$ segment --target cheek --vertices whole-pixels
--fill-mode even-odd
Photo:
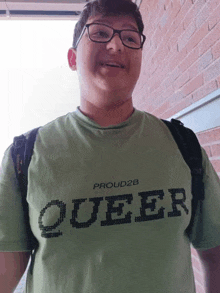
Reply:
[[[80,69],[84,74],[88,75],[95,72],[97,70],[99,57],[98,58],[99,54],[97,48],[93,47],[90,41],[83,43],[83,47],[80,53],[80,61],[79,59],[81,69]]]
[[[133,58],[132,57],[131,70],[135,73],[133,74],[139,77],[141,69],[141,58],[139,56],[137,56]]]

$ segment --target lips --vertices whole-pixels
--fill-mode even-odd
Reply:
[[[104,66],[111,67],[120,68],[124,69],[126,67],[120,62],[111,61],[107,61],[105,62],[101,62],[101,65]]]

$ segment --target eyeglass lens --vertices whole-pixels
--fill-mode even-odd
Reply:
[[[113,29],[104,25],[98,24],[93,24],[89,26],[89,35],[92,41],[99,42],[108,42],[112,37],[113,33]],[[140,48],[141,46],[141,35],[137,32],[129,30],[123,30],[121,33],[121,37],[123,44],[129,47],[134,48]]]

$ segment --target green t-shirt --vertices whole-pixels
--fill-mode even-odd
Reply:
[[[202,208],[198,211],[190,240],[185,231],[190,221],[191,211],[191,174],[170,132],[164,123],[150,114],[136,110],[128,120],[116,126],[101,127],[78,110],[53,121],[40,129],[35,143],[34,150],[28,173],[28,190],[27,199],[29,206],[30,225],[39,244],[32,264],[33,272],[28,271],[26,289],[28,293],[135,293],[143,292],[156,293],[195,293],[195,289],[191,258],[190,243],[197,249],[205,250],[220,245],[220,233],[216,233],[220,228],[220,182],[203,149],[205,198]],[[16,181],[9,147],[5,152],[0,180],[0,251],[25,251],[30,250],[25,229],[21,198]]]

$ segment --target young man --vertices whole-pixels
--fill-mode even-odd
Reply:
[[[198,249],[206,267],[209,293],[220,293],[219,272],[220,219],[220,182],[203,150],[204,170],[205,198],[202,206],[199,206],[192,230],[186,233],[191,218],[191,174],[172,136],[166,126],[156,117],[133,108],[132,93],[140,73],[144,38],[141,17],[135,5],[130,1],[110,1],[96,1],[88,3],[76,27],[73,46],[68,53],[69,64],[72,70],[77,70],[79,78],[81,94],[80,107],[75,111],[57,119],[41,128],[38,134],[29,170],[27,199],[29,206],[29,216],[32,232],[37,243],[27,278],[26,292],[32,293],[73,293],[134,293],[139,292],[160,293],[195,292],[190,250],[191,243]],[[22,210],[21,198],[17,186],[9,147],[5,154],[0,184],[0,250],[4,252],[0,255],[5,261],[1,292],[11,292],[24,269],[18,267],[28,259],[28,252],[32,249],[30,236],[26,232]],[[15,279],[6,272],[18,275]]]

